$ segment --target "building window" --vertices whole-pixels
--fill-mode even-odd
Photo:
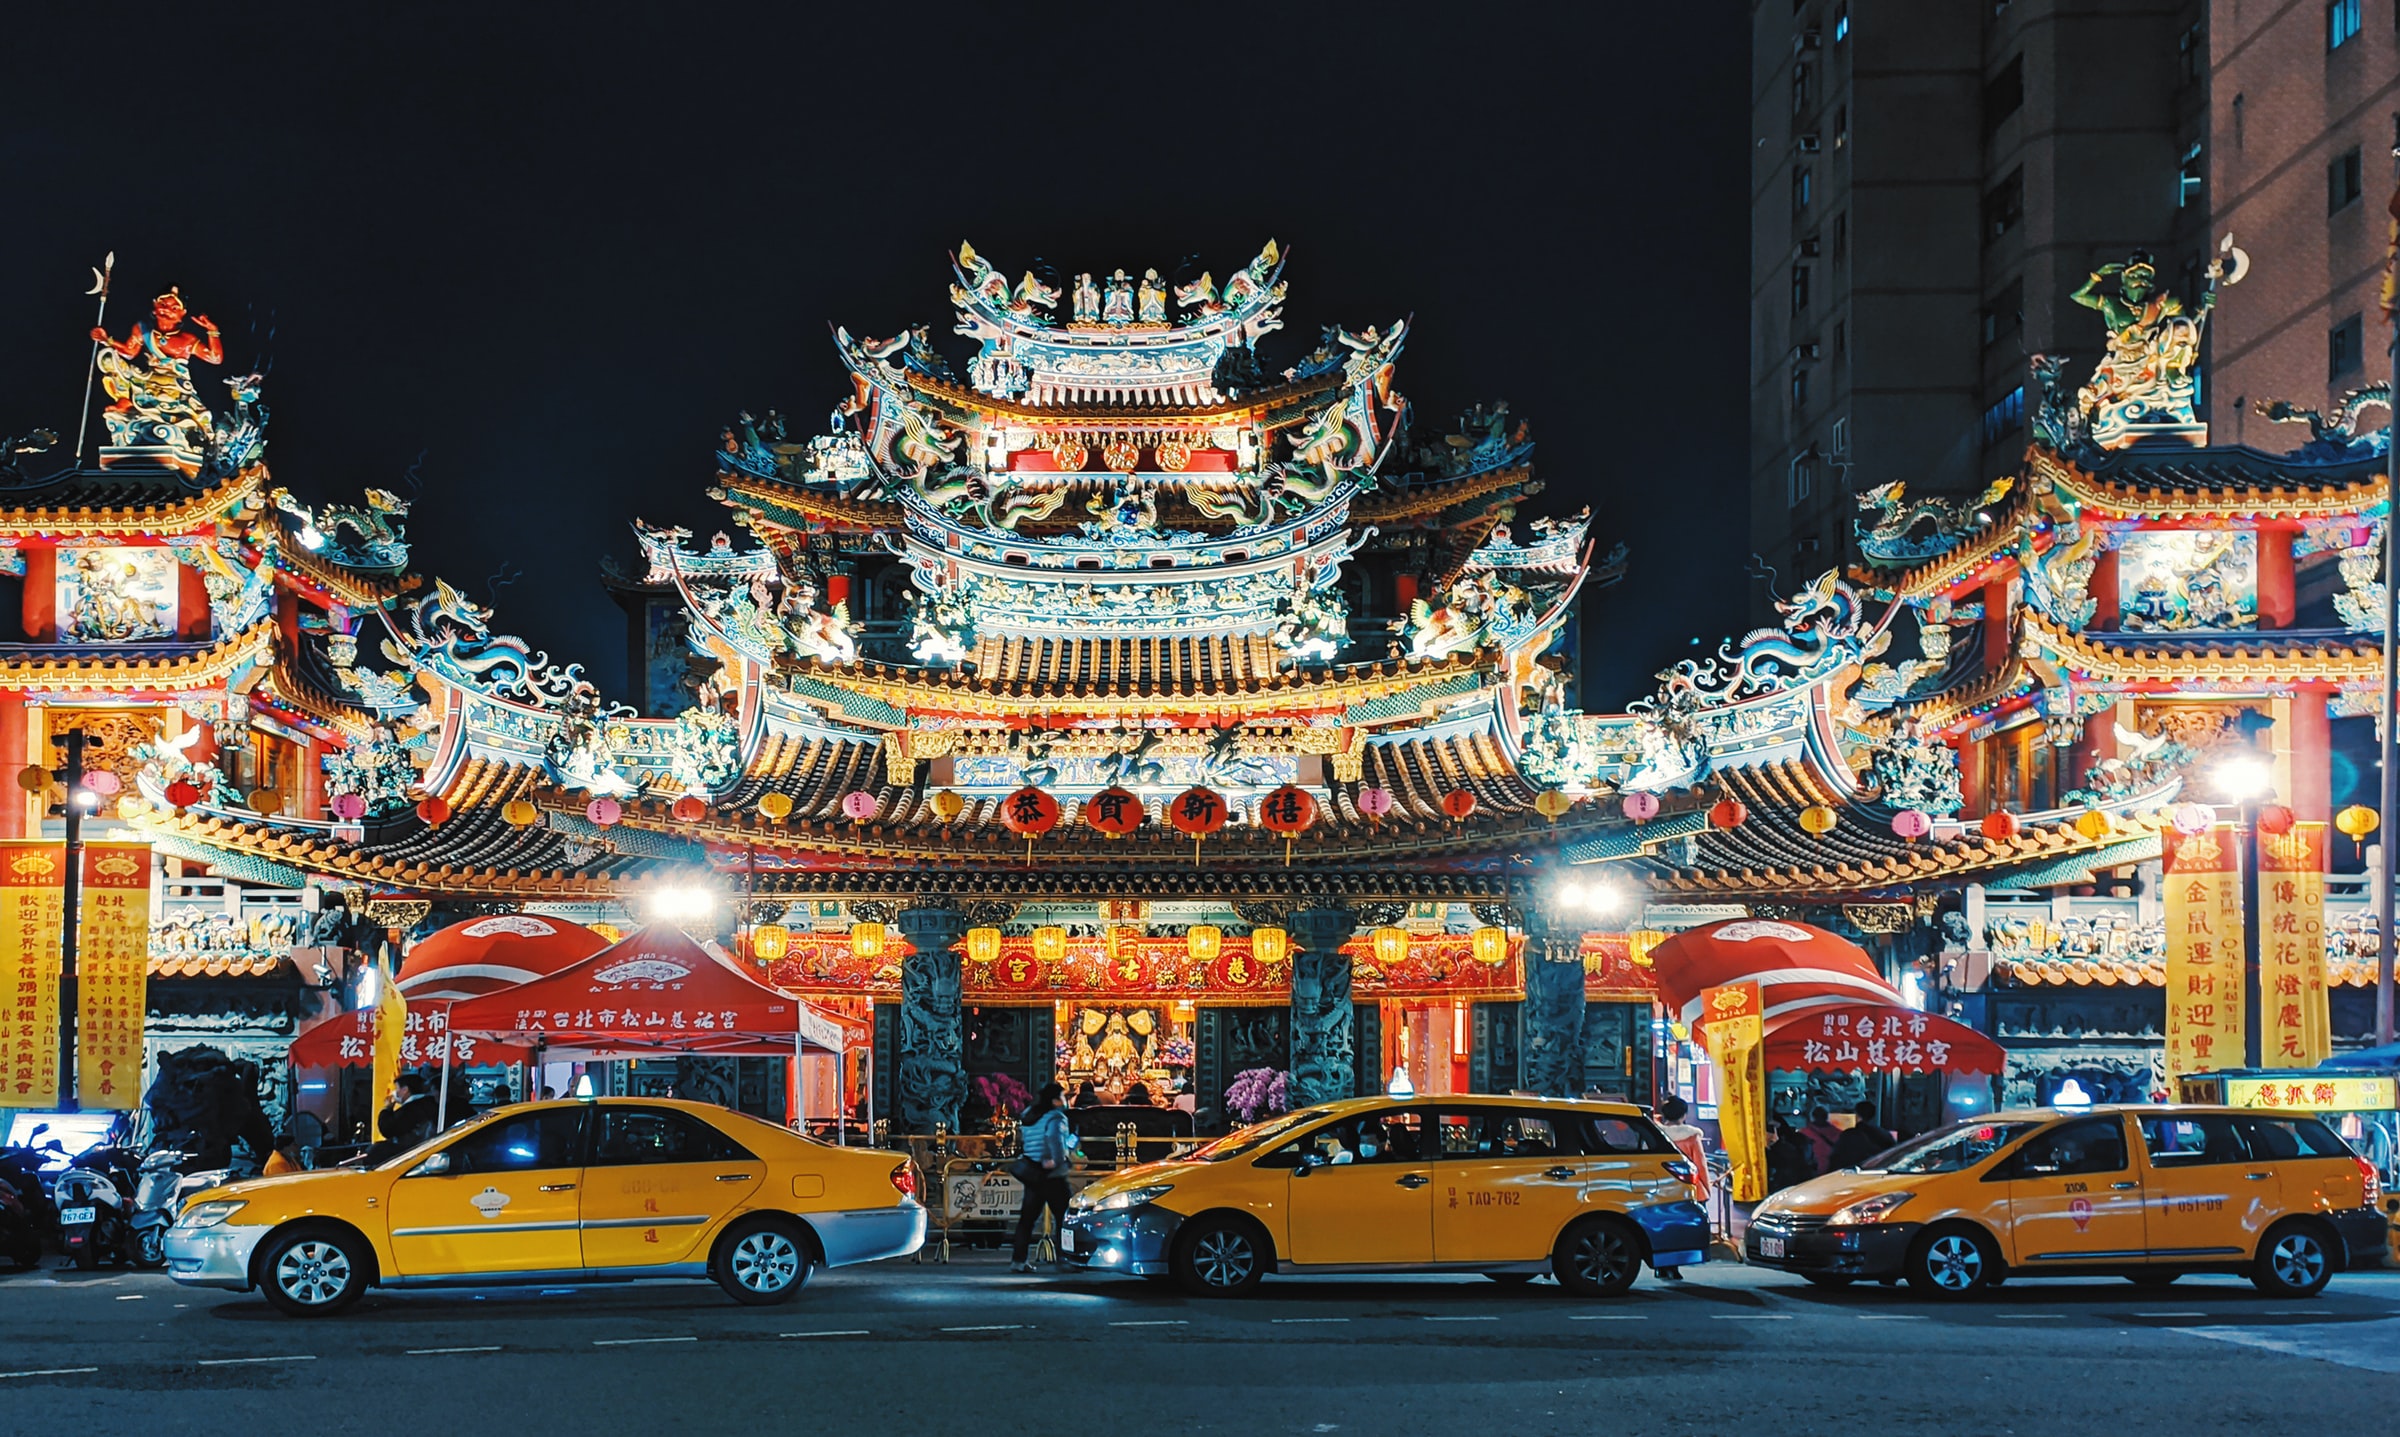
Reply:
[[[1803,451],[1792,460],[1787,475],[1787,507],[1797,509],[1812,498],[1814,485],[1814,449]]]
[[[2019,55],[2008,62],[1985,86],[1983,100],[1983,136],[1988,141],[1995,135],[2003,122],[2021,108],[2024,100],[2024,76],[2023,57]]]
[[[2327,25],[2327,43],[2329,51],[2340,47],[2358,34],[2361,27],[2361,0],[2330,0],[2326,7]]]
[[[1832,337],[1833,352],[1838,356],[1846,352],[1846,321],[1837,320],[1833,326]]]
[[[1987,348],[2020,333],[2023,321],[2023,284],[2021,279],[2012,280],[1982,311],[1982,345]]]
[[[1990,449],[2007,440],[2021,429],[2024,416],[2024,388],[2020,385],[1986,410],[1982,416],[1980,428],[1983,448]]]
[[[1984,236],[1987,243],[1997,239],[2016,227],[2024,215],[2023,173],[2021,165],[1985,195],[1983,204]]]
[[[2360,199],[2363,192],[2361,151],[2355,147],[2329,163],[2327,172],[2328,180],[2328,214],[2337,212]]]
[[[2329,380],[2338,380],[2361,367],[2363,361],[2362,340],[2362,315],[2354,313],[2329,330]]]
[[[1808,398],[1808,370],[1803,366],[1795,365],[1792,372],[1791,383],[1791,408],[1794,415],[1799,415],[1805,410]]]
[[[1791,268],[1791,306],[1793,313],[1797,314],[1805,310],[1809,303],[1810,267],[1803,264],[1794,264]]]
[[[1840,263],[1846,256],[1847,231],[1846,212],[1834,216],[1832,227],[1831,257],[1836,264]],[[2396,128],[2400,128],[2400,117],[2396,117]]]
[[[2179,166],[2178,187],[2178,208],[2188,208],[2200,203],[2204,189],[2205,177],[2202,142],[2194,141],[2185,151]]]
[[[1834,42],[1838,45],[1846,41],[1850,30],[1850,15],[1847,0],[1843,0],[1835,9],[1832,30]]]
[[[1837,107],[1834,120],[1832,146],[1836,151],[1846,146],[1848,123],[1848,110],[1846,104]]]
[[[1812,201],[1813,195],[1813,185],[1810,167],[1796,164],[1792,173],[1792,202],[1795,213],[1807,211]]]
[[[2233,135],[2237,152],[2245,147],[2246,130],[2245,123],[2245,95],[2238,93],[2232,98],[2231,109]]]
[[[2179,38],[2179,70],[2181,82],[2186,85],[2199,83],[2205,72],[2206,62],[2203,29],[2200,23],[2195,22],[2184,30]]]
[[[1791,84],[1792,114],[1796,118],[1804,114],[1809,104],[1811,74],[1808,66],[1796,63],[1793,67]]]

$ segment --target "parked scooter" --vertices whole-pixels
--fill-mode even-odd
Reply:
[[[137,1182],[136,1159],[130,1150],[114,1144],[93,1147],[78,1157],[58,1179],[51,1195],[57,1208],[63,1246],[76,1268],[89,1270],[104,1260],[133,1261],[137,1255],[133,1225],[133,1197]]]
[[[45,1174],[52,1167],[64,1166],[64,1146],[45,1124],[36,1124],[23,1146],[0,1147],[0,1181],[10,1185],[27,1213],[38,1242],[47,1244],[57,1232],[56,1210],[51,1201]]]
[[[39,1265],[43,1249],[42,1233],[33,1213],[13,1183],[0,1178],[0,1256],[20,1268],[31,1268]]]
[[[194,1161],[194,1155],[172,1148],[151,1151],[141,1162],[135,1184],[131,1219],[133,1260],[142,1267],[153,1268],[164,1266],[163,1238],[193,1193],[256,1174],[257,1163],[244,1161],[238,1153],[233,1166],[186,1172],[183,1167]]]

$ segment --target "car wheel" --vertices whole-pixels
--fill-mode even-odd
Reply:
[[[1912,1287],[1931,1296],[1947,1299],[1965,1298],[1990,1286],[2001,1265],[1998,1254],[1990,1240],[1977,1230],[1962,1225],[1934,1228],[1918,1240],[1907,1257],[1907,1279]]]
[[[1829,1289],[1840,1289],[1849,1287],[1856,1279],[1852,1276],[1847,1275],[1816,1273],[1803,1273],[1803,1277],[1810,1284],[1817,1287]]]
[[[722,1241],[714,1269],[719,1285],[734,1299],[747,1305],[769,1305],[788,1301],[804,1288],[815,1262],[808,1240],[785,1222],[771,1218],[753,1218],[735,1226]]]
[[[2306,1297],[2318,1294],[2330,1279],[2335,1263],[2323,1229],[2310,1222],[2286,1222],[2268,1230],[2253,1265],[2252,1280],[2261,1291],[2281,1297]]]
[[[1174,1252],[1175,1276],[1189,1292],[1210,1296],[1235,1296],[1250,1293],[1262,1279],[1268,1258],[1265,1245],[1254,1226],[1232,1217],[1205,1217],[1187,1226]]]
[[[318,1316],[337,1312],[355,1302],[367,1287],[371,1262],[370,1251],[360,1237],[331,1228],[310,1226],[277,1237],[266,1249],[257,1269],[260,1289],[271,1304],[289,1316]]]
[[[2162,1289],[2173,1285],[2182,1274],[2178,1271],[2145,1271],[2126,1274],[2128,1280],[2138,1287],[2150,1289]]]
[[[1488,1279],[1505,1286],[1516,1287],[1526,1286],[1533,1282],[1537,1274],[1526,1272],[1489,1272],[1484,1274]]]
[[[1628,1291],[1638,1276],[1641,1260],[1639,1239],[1632,1226],[1618,1219],[1592,1216],[1570,1226],[1557,1242],[1552,1259],[1553,1274],[1568,1292],[1585,1297],[1613,1297]]]

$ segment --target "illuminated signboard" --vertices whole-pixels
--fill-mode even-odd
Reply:
[[[2296,1074],[2287,1078],[2225,1076],[2223,1103],[2229,1106],[2319,1112],[2390,1111],[2400,1104],[2394,1077],[2384,1076]]]

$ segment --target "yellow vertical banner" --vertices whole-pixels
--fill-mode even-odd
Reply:
[[[2239,847],[2234,826],[2219,824],[2188,836],[2170,828],[2163,833],[2166,934],[2166,993],[2165,1078],[2170,1085],[2183,1076],[2241,1066],[2244,1059],[2244,940]]]
[[[372,1089],[371,1104],[378,1108],[385,1103],[401,1068],[408,1016],[405,1001],[393,974],[376,966],[377,997],[375,1007],[371,1079]]]
[[[2326,824],[2301,821],[2283,834],[2262,834],[2260,871],[2262,1023],[2262,1065],[2266,1067],[2313,1067],[2331,1054],[2330,1019],[2326,987],[2324,908]]]
[[[85,1108],[127,1110],[139,1105],[142,1096],[147,996],[151,853],[148,843],[94,842],[84,844],[78,942],[78,1008],[76,1058],[76,1094]]]
[[[0,840],[0,984],[5,984],[5,1029],[0,1034],[0,1059],[5,1061],[4,1091],[0,1091],[0,1107],[55,1108],[60,1096],[60,981],[64,924],[65,844],[32,840]]]
[[[1759,982],[1751,981],[1704,989],[1700,1018],[1704,1043],[1718,1071],[1720,1137],[1731,1164],[1727,1190],[1734,1201],[1755,1202],[1767,1196],[1763,999]]]

